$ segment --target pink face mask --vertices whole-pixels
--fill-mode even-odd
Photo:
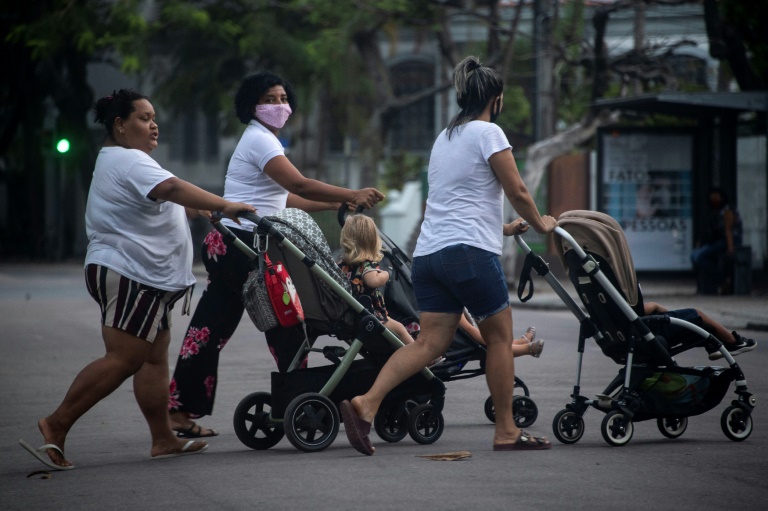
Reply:
[[[276,129],[280,129],[284,126],[292,111],[288,104],[261,104],[255,106],[255,116],[265,124]]]

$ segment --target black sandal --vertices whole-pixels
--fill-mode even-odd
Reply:
[[[202,434],[203,428],[198,424],[193,422],[193,423],[189,428],[185,429],[175,429],[177,438],[201,438],[217,436],[220,434],[213,429],[207,428],[209,432],[208,434]]]

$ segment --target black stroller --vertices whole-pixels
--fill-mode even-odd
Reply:
[[[602,436],[611,446],[624,446],[631,440],[634,431],[633,422],[656,419],[659,430],[667,438],[678,438],[686,430],[689,417],[705,413],[720,404],[732,381],[736,384],[736,397],[721,415],[721,427],[725,435],[733,441],[742,441],[749,437],[753,428],[751,414],[757,399],[748,392],[744,374],[727,349],[712,335],[696,325],[664,314],[643,316],[643,302],[626,239],[619,223],[606,214],[590,211],[572,211],[561,214],[555,236],[559,253],[586,312],[567,293],[541,257],[535,255],[519,236],[515,239],[527,254],[518,292],[523,301],[533,295],[532,269],[542,275],[580,322],[577,377],[570,403],[553,418],[554,435],[561,443],[572,444],[578,442],[584,433],[584,415],[590,406],[606,414],[601,425]],[[585,341],[593,338],[605,355],[623,366],[614,380],[593,400],[581,395],[580,382]],[[694,347],[704,347],[721,352],[729,367],[679,367],[672,356]],[[530,285],[528,295],[523,297],[524,289]]]
[[[250,213],[242,215],[255,224],[259,246],[250,248],[221,223],[214,223],[215,228],[256,262],[259,252],[266,251],[271,261],[284,263],[303,305],[306,337],[286,373],[273,372],[271,376],[271,392],[255,392],[241,400],[234,414],[234,429],[241,442],[254,449],[269,449],[287,436],[292,445],[306,453],[324,450],[335,440],[340,426],[339,403],[367,391],[387,358],[402,344],[398,337],[388,330],[352,296],[349,283],[333,260],[325,238],[314,220],[304,212],[296,209],[287,209],[266,219]],[[382,412],[407,402],[412,404],[405,420],[398,431],[401,440],[407,432],[418,443],[431,444],[441,436],[444,427],[443,412],[445,385],[427,368],[399,385],[388,394],[376,419],[377,431],[382,428]],[[310,352],[320,352],[331,363],[316,367],[301,367],[303,361]],[[320,335],[329,335],[345,342],[345,346],[325,346],[321,350],[312,346]]]
[[[418,312],[411,277],[411,259],[384,233],[379,228],[378,233],[382,241],[384,257],[380,266],[391,274],[384,291],[384,296],[388,311],[392,317],[407,326],[417,326],[413,336],[418,335]],[[430,369],[443,382],[455,381],[484,375],[487,351],[485,346],[477,342],[464,330],[459,327],[443,361]],[[538,408],[523,380],[515,376],[516,395],[513,400],[513,416],[517,425],[522,428],[531,427],[538,417]],[[405,403],[385,410],[374,426],[378,435],[383,439],[389,441],[397,441],[404,436],[405,432],[401,426],[407,416],[407,408],[413,404]],[[495,422],[495,409],[491,396],[485,400],[484,409],[485,415],[491,422]],[[343,226],[345,220],[346,206],[339,209],[339,223]]]

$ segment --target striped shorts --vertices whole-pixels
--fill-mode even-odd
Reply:
[[[159,331],[169,329],[172,325],[171,314],[174,304],[192,290],[192,288],[176,291],[161,290],[132,280],[106,267],[90,263],[85,269],[85,278],[88,291],[101,308],[101,325],[118,329],[152,343]]]

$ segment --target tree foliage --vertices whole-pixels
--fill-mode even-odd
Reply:
[[[0,166],[10,187],[22,192],[10,194],[8,207],[19,220],[6,226],[0,252],[24,252],[51,257],[65,257],[71,254],[71,244],[53,243],[52,239],[64,236],[74,240],[78,221],[73,215],[79,209],[67,208],[53,214],[61,218],[59,226],[64,232],[51,232],[51,226],[45,226],[45,207],[54,203],[46,201],[43,170],[49,165],[54,133],[69,138],[72,148],[66,159],[57,162],[61,193],[78,197],[91,172],[96,149],[88,128],[87,115],[93,103],[93,93],[87,81],[88,65],[94,62],[121,62],[125,69],[136,69],[148,25],[138,9],[139,0],[82,0],[29,0],[24,2],[4,1],[0,21],[0,65],[6,70],[0,79],[0,100],[4,106],[0,120]],[[34,240],[31,244],[22,240]]]
[[[98,141],[92,139],[88,116],[95,96],[87,81],[89,63],[108,63],[153,85],[153,99],[173,113],[200,109],[231,133],[237,124],[232,113],[232,97],[242,77],[258,69],[271,69],[293,82],[299,94],[300,137],[311,150],[301,155],[301,171],[323,167],[329,140],[333,135],[356,139],[363,162],[362,184],[377,183],[383,161],[418,168],[411,156],[387,153],[386,141],[397,113],[451,88],[451,70],[466,54],[477,54],[486,65],[496,67],[506,79],[505,105],[499,121],[517,147],[532,142],[533,59],[538,50],[530,34],[520,29],[522,20],[532,12],[533,3],[492,0],[169,0],[3,0],[0,21],[0,61],[6,71],[0,79],[0,176],[15,190],[8,208],[22,212],[20,220],[3,233],[0,254],[30,233],[35,241],[29,251],[40,254],[49,237],[39,206],[45,203],[42,183],[52,137],[46,126],[70,137],[74,149],[63,168],[71,183],[87,185]],[[580,126],[588,130],[611,115],[596,118],[589,107],[594,100],[606,95],[630,93],[629,83],[640,83],[640,90],[686,86],[675,82],[664,62],[664,49],[647,47],[616,56],[607,54],[603,34],[614,12],[639,5],[697,3],[705,10],[712,54],[728,62],[742,89],[765,87],[768,82],[768,42],[762,26],[766,7],[736,0],[624,0],[588,6],[584,0],[566,2],[543,0],[552,6],[550,50],[553,55],[553,98],[559,127],[570,135],[539,147],[534,154],[548,153],[541,147],[564,149],[564,140],[588,140],[573,130]],[[434,83],[406,93],[398,92],[390,73],[403,44],[409,44],[408,54],[439,55]],[[585,22],[593,22],[594,40],[585,40]],[[65,212],[70,231],[75,228],[71,213]],[[469,41],[465,36],[470,25],[474,37]]]

